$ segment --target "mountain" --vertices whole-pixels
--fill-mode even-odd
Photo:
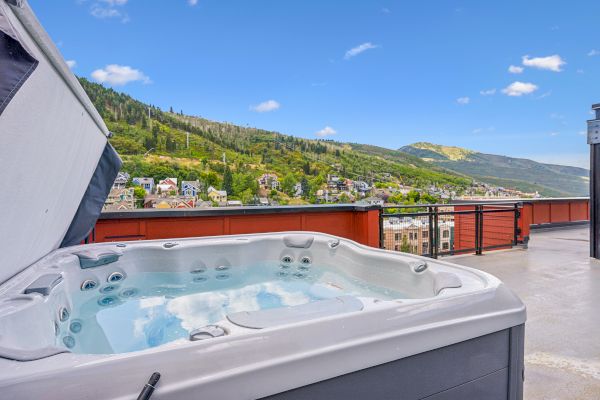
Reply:
[[[156,180],[171,176],[183,180],[201,180],[206,188],[210,185],[227,190],[231,198],[249,202],[257,195],[269,195],[281,204],[292,202],[316,202],[316,192],[326,183],[328,173],[355,180],[387,182],[421,188],[433,185],[449,187],[460,193],[472,184],[472,179],[424,161],[414,155],[377,147],[324,140],[311,140],[260,129],[213,121],[200,117],[164,111],[156,106],[145,104],[127,95],[80,78],[80,82],[113,134],[110,141],[124,160],[123,170],[133,176],[149,176]],[[281,191],[267,193],[258,187],[257,178],[264,173],[277,173],[282,185]],[[293,186],[300,182],[305,190],[303,200],[292,199]]]
[[[499,186],[510,187],[529,192],[536,190],[547,196],[587,196],[589,192],[589,170],[583,168],[541,163],[526,159],[482,153],[458,147],[446,146],[423,142],[419,142],[400,148],[399,152],[411,154],[418,157],[422,160],[445,169],[469,176],[475,180]]]

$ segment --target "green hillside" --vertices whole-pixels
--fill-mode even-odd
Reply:
[[[400,148],[400,153],[408,153],[418,157],[422,160],[454,172],[467,175],[479,181],[499,186],[513,187],[519,190],[532,192],[536,190],[546,196],[586,196],[589,192],[589,171],[583,168],[541,163],[526,159],[481,153],[457,147],[436,145],[429,143],[420,142]]]
[[[283,204],[287,202],[296,182],[300,182],[306,190],[303,201],[315,201],[315,192],[324,185],[329,173],[356,180],[374,181],[380,176],[389,176],[393,182],[416,187],[425,187],[432,184],[451,186],[459,191],[471,184],[471,179],[429,164],[412,155],[375,147],[321,140],[309,140],[264,130],[233,125],[161,110],[157,107],[140,102],[127,95],[80,78],[81,83],[113,134],[111,142],[124,160],[123,170],[134,176],[149,176],[157,180],[175,176],[181,180],[201,180],[208,186],[222,187],[234,198],[247,202],[258,193],[257,177],[266,172],[278,173],[283,187],[281,192],[270,195]]]

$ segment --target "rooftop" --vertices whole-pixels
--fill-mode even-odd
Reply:
[[[585,227],[541,231],[533,231],[528,249],[517,249],[487,253],[482,256],[456,256],[443,259],[456,263],[480,269],[495,275],[516,292],[527,306],[528,319],[526,324],[524,399],[537,399],[570,400],[600,398],[600,317],[600,261],[589,258],[589,228]]]

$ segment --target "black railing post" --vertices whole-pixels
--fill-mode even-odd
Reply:
[[[591,105],[595,113],[595,118],[587,121],[587,142],[590,146],[590,190],[590,201],[589,205],[590,215],[590,257],[600,259],[600,103]]]
[[[433,215],[433,209],[432,207],[428,207],[428,227],[429,229],[428,234],[429,244],[428,253],[428,257],[433,258],[434,258],[434,233],[433,228],[434,230],[433,222],[434,224]]]
[[[518,243],[519,230],[518,223],[520,215],[519,207],[519,203],[515,203],[514,208],[514,231],[513,246],[516,246]]]
[[[438,258],[439,248],[438,250],[439,240],[438,218],[438,209],[439,208],[435,207],[433,208],[434,212],[433,218],[434,240],[434,245],[433,258],[436,259]]]
[[[476,205],[475,208],[475,253],[476,255],[480,255],[482,254],[481,247],[482,247],[481,242],[482,234],[481,236],[482,228],[482,221],[481,206]]]
[[[383,215],[384,209],[380,207],[379,212],[379,246],[382,250],[383,249],[385,248],[384,235],[384,219]]]

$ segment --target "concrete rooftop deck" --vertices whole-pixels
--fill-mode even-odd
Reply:
[[[525,400],[600,399],[600,262],[589,258],[589,230],[586,226],[533,232],[528,249],[516,249],[486,253],[482,256],[467,255],[444,258],[449,261],[483,270],[500,278],[521,297],[527,307],[528,320],[526,326],[525,357]]]

